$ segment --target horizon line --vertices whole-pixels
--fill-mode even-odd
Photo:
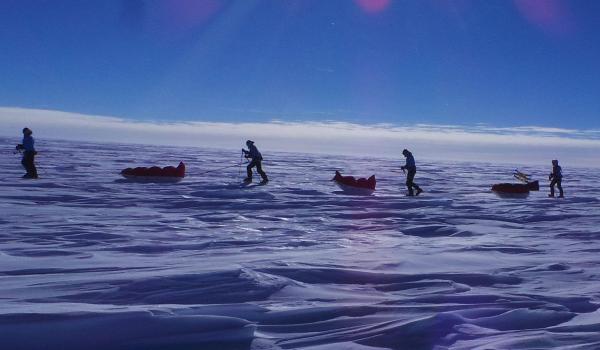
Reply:
[[[110,116],[94,115],[56,110],[15,107],[0,107],[0,117],[1,133],[8,137],[18,136],[17,132],[26,126],[32,128],[38,137],[43,134],[45,138],[84,141],[111,141],[122,143],[207,147],[227,149],[248,139],[256,139],[263,149],[309,153],[352,154],[385,156],[399,153],[398,147],[418,150],[422,157],[461,160],[484,160],[501,161],[504,155],[515,160],[508,163],[517,163],[524,160],[538,162],[535,158],[544,158],[541,162],[546,163],[548,158],[552,159],[571,156],[576,163],[600,167],[596,155],[600,149],[600,129],[570,129],[547,126],[524,125],[518,126],[491,126],[486,124],[458,125],[418,123],[407,125],[388,123],[361,124],[339,120],[317,120],[295,121],[276,119],[264,122],[233,122],[200,120],[152,121]],[[15,134],[6,132],[11,129],[15,130]]]

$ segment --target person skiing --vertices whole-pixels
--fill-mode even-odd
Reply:
[[[35,150],[34,144],[35,142],[32,136],[32,131],[28,128],[24,128],[22,132],[24,136],[21,144],[16,145],[16,150],[23,151],[23,157],[21,163],[26,170],[26,174],[22,178],[33,179],[37,179],[38,177],[37,170],[34,161],[35,156],[37,153]]]
[[[404,171],[408,171],[407,176],[406,185],[408,189],[408,196],[414,196],[413,188],[416,189],[416,197],[424,191],[414,182],[414,178],[416,173],[416,165],[414,157],[411,152],[406,149],[404,149],[402,153],[406,159],[406,164],[400,168]]]
[[[246,144],[249,150],[241,149],[246,159],[251,159],[251,160],[247,167],[247,178],[243,181],[247,183],[252,182],[252,168],[256,167],[257,171],[260,175],[262,179],[262,183],[264,184],[268,182],[268,178],[266,174],[262,169],[262,161],[263,159],[261,154],[258,150],[253,141],[247,139]]]
[[[555,189],[556,185],[559,190],[559,198],[564,198],[564,195],[562,185],[562,169],[560,165],[559,167],[558,160],[552,160],[552,166],[553,166],[551,175],[550,173],[549,175],[550,185],[550,192],[549,197],[554,197]]]

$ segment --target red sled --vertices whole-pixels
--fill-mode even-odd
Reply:
[[[351,176],[342,176],[340,172],[336,171],[334,178],[332,179],[344,192],[360,194],[371,194],[375,191],[376,185],[376,180],[375,175],[373,175],[367,179],[363,178],[356,179],[355,177]]]
[[[492,185],[492,191],[499,195],[503,196],[516,197],[525,197],[529,195],[530,191],[539,191],[539,181],[534,181],[526,184],[504,183]]]
[[[186,169],[184,163],[181,161],[177,167],[169,166],[162,168],[157,166],[149,167],[145,167],[127,168],[121,171],[121,175],[126,178],[132,180],[137,180],[153,182],[178,182],[184,178]]]

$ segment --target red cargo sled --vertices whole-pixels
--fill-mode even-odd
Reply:
[[[144,167],[128,168],[121,171],[121,175],[126,178],[132,180],[136,180],[154,182],[177,182],[181,180],[185,177],[185,164],[181,161],[177,167],[169,166],[163,168],[155,166],[151,167]]]
[[[514,197],[525,197],[529,195],[530,191],[539,191],[539,181],[534,181],[524,184],[506,183],[496,184],[492,186],[492,191],[499,195],[503,196]]]
[[[373,175],[367,179],[363,178],[356,179],[355,177],[351,176],[342,176],[337,170],[333,180],[344,192],[358,194],[371,194],[375,191],[376,183],[375,175]]]

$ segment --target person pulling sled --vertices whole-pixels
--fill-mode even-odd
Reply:
[[[253,177],[252,168],[255,167],[258,173],[259,173],[262,179],[262,184],[266,184],[269,180],[266,174],[262,168],[262,161],[263,159],[261,154],[257,148],[252,140],[247,140],[246,143],[248,150],[242,149],[242,151],[244,154],[245,158],[250,159],[250,162],[247,167],[247,178],[243,181],[246,183],[252,182],[252,175]]]
[[[402,153],[406,159],[406,164],[400,168],[404,171],[408,171],[407,176],[406,185],[408,189],[408,196],[414,196],[413,188],[416,189],[416,196],[420,195],[424,191],[414,182],[414,178],[416,174],[416,165],[414,157],[411,152],[406,149],[404,149]]]
[[[23,155],[21,163],[26,170],[26,174],[22,178],[29,179],[37,179],[38,175],[36,167],[34,162],[36,153],[34,145],[35,142],[32,136],[32,131],[28,128],[24,128],[22,131],[24,136],[23,137],[22,143],[16,146],[16,150],[20,152],[22,151]]]
[[[564,194],[562,186],[562,169],[559,165],[557,160],[552,160],[552,172],[549,176],[550,184],[550,192],[549,197],[555,197],[555,185],[559,190],[559,198],[564,198]]]

